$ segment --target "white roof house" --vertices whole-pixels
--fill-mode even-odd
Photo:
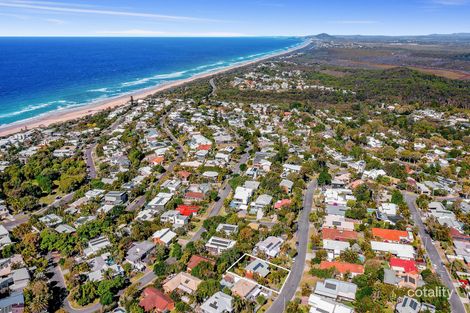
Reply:
[[[355,300],[355,296],[357,288],[357,285],[353,283],[338,280],[334,279],[327,279],[321,283],[321,281],[317,282],[314,293],[323,296],[337,300],[335,299]]]
[[[335,228],[341,230],[354,230],[355,224],[354,220],[349,219],[343,216],[337,215],[327,215],[324,220],[323,227],[326,228]]]
[[[233,202],[238,205],[247,205],[251,196],[253,191],[250,189],[243,187],[237,187],[233,198]]]
[[[169,245],[170,242],[175,238],[177,234],[168,228],[164,228],[155,232],[154,233],[152,236],[152,240],[156,243],[162,243],[165,245]]]
[[[261,251],[263,252],[270,257],[275,257],[279,254],[281,246],[284,241],[282,238],[277,237],[273,236],[269,236],[264,240],[259,242],[255,245],[255,249],[254,249],[256,252]]]
[[[323,247],[326,251],[327,249],[328,256],[328,260],[332,260],[339,256],[341,252],[350,248],[350,246],[349,242],[327,239],[323,239]]]
[[[46,226],[51,227],[55,226],[62,223],[62,218],[58,216],[55,214],[49,214],[38,219],[40,221],[46,225]]]
[[[170,201],[174,194],[170,193],[161,192],[157,194],[155,198],[150,201],[147,205],[149,207],[155,209],[163,209],[168,202]]]
[[[353,309],[345,305],[335,301],[315,294],[311,294],[308,299],[308,303],[311,307],[309,313],[353,313]]]
[[[236,241],[218,237],[214,236],[209,239],[210,240],[206,243],[205,247],[211,252],[215,254],[219,254],[225,251],[234,247],[236,243]]]
[[[218,291],[202,304],[200,308],[201,308],[202,312],[207,313],[219,313],[232,312],[233,310],[232,302],[233,298],[231,296],[224,293],[220,291]]]
[[[378,208],[379,211],[385,214],[390,215],[397,215],[398,206],[396,204],[392,203],[382,203]]]
[[[415,252],[413,246],[404,244],[392,243],[385,242],[371,241],[371,246],[372,250],[380,252],[387,252],[397,256],[397,257],[405,259],[413,259],[415,254]]]
[[[103,236],[93,239],[88,242],[88,247],[84,249],[84,255],[88,257],[97,252],[111,245],[110,241],[109,241],[106,237]]]

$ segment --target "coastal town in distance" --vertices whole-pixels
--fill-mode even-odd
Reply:
[[[212,73],[141,96],[124,96],[122,104],[106,107],[67,120],[41,119],[41,125],[27,122],[16,128],[0,130],[0,282],[0,312],[68,312],[77,313],[110,312],[287,313],[418,312],[470,312],[470,34],[394,37],[317,35],[302,37],[302,44],[289,50]]]

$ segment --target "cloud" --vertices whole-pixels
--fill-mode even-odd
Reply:
[[[233,32],[178,32],[156,31],[152,30],[132,29],[126,30],[108,30],[96,32],[96,34],[100,36],[104,35],[115,36],[151,36],[172,37],[237,37],[246,36],[245,34]]]
[[[0,16],[9,17],[18,19],[22,20],[26,20],[30,19],[30,16],[17,14],[4,13],[0,13]]]
[[[59,19],[47,18],[48,19],[44,19],[44,21],[55,24],[60,25],[65,24],[67,23],[63,20]]]
[[[469,3],[469,0],[433,0],[432,2],[435,4],[450,6],[457,6],[464,5]]]
[[[27,1],[16,1],[0,1],[0,7],[6,7],[27,9],[51,11],[52,12],[77,13],[106,15],[117,16],[138,17],[162,20],[175,21],[215,22],[216,20],[184,16],[165,15],[140,12],[133,12],[99,9],[95,9],[79,7],[73,7],[67,6],[63,3]],[[47,3],[49,4],[42,4]]]
[[[337,24],[377,24],[378,22],[379,21],[369,20],[338,20],[334,21],[330,21],[330,23]]]

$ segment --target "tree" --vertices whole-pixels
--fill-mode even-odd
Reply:
[[[46,281],[41,280],[32,281],[24,291],[25,300],[25,304],[28,312],[35,313],[41,313],[47,311],[51,297],[50,291]]]
[[[170,257],[174,257],[179,260],[181,258],[182,254],[182,246],[177,243],[172,243],[170,249]]]
[[[162,276],[165,275],[166,271],[166,264],[162,261],[158,261],[154,264],[153,269],[154,273],[158,276]]]
[[[198,303],[202,303],[204,300],[218,291],[220,291],[220,282],[214,279],[207,279],[209,280],[202,281],[199,285],[196,291],[195,296],[196,299]]]
[[[320,173],[318,179],[318,185],[320,186],[327,185],[331,184],[332,178],[328,171],[328,169],[324,168]]]
[[[113,294],[109,291],[108,291],[101,295],[100,299],[100,303],[103,305],[108,305],[112,303],[113,301]]]

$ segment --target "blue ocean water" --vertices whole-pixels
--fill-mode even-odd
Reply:
[[[5,38],[0,38],[0,124],[5,124],[38,116],[47,112],[79,106],[95,101],[102,100],[170,81],[187,78],[197,74],[217,69],[286,49],[301,43],[301,38],[273,37],[245,38]]]

